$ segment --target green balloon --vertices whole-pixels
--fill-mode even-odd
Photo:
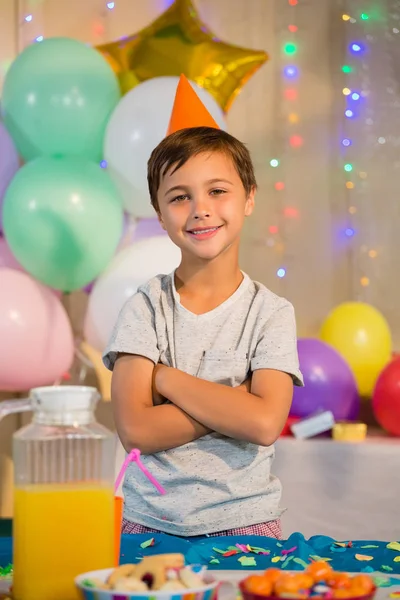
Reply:
[[[3,120],[15,143],[20,154],[27,161],[42,155],[49,156],[77,156],[84,159],[98,161],[102,158],[104,132],[111,113],[119,101],[120,93],[118,81],[111,68],[99,52],[76,40],[65,38],[49,38],[40,42],[32,44],[25,49],[11,65],[4,82],[2,97]]]
[[[3,227],[5,236],[14,255],[26,270],[37,279],[51,287],[67,292],[82,288],[101,273],[114,255],[122,233],[123,219],[122,201],[108,174],[96,164],[73,158],[61,158],[41,157],[23,166],[16,174],[6,192],[3,209]]]

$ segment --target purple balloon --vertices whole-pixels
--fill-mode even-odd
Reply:
[[[337,351],[326,343],[316,339],[298,339],[298,349],[300,369],[303,373],[305,388],[295,387],[293,400],[290,415],[300,417],[306,417],[320,410],[330,410],[333,414],[336,421],[353,420],[357,418],[360,406],[360,401],[356,383],[353,373],[347,363]]]
[[[19,167],[19,159],[17,151],[9,134],[2,123],[0,121],[0,233],[2,230],[2,216],[3,200],[6,189],[17,171]]]
[[[0,235],[0,268],[8,268],[16,270],[25,272],[24,268],[22,267],[13,254],[5,238]]]
[[[116,252],[129,246],[133,243],[140,240],[159,235],[166,235],[166,232],[162,228],[157,218],[145,218],[135,221],[126,213],[125,213],[122,233],[120,242]],[[82,289],[88,294],[91,293],[95,280],[87,285]]]

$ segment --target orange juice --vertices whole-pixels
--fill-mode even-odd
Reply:
[[[112,488],[88,484],[34,484],[15,488],[14,531],[14,570],[13,597],[17,600],[75,600],[79,597],[74,586],[74,579],[77,575],[87,571],[111,567],[114,563],[115,548],[114,537],[114,496]]]

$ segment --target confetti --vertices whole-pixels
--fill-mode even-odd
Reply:
[[[295,546],[287,550],[285,550],[285,549],[281,551],[282,556],[283,555],[286,555],[292,553],[296,550],[297,550],[297,546]]]
[[[0,567],[0,577],[11,577],[13,573],[13,566],[12,564],[8,564],[8,565],[4,567]]]
[[[398,551],[400,552],[400,543],[398,542],[389,542],[386,547],[391,550]]]
[[[143,542],[140,545],[141,548],[144,549],[155,545],[155,540],[154,538],[150,538],[150,539]]]
[[[223,554],[224,557],[228,557],[238,554],[238,550],[236,548],[235,550],[231,550],[224,553]]]
[[[244,556],[243,556],[238,559],[238,560],[241,564],[241,566],[245,567],[256,566],[258,566],[254,557]]]
[[[333,552],[346,552],[346,547],[339,546],[335,546],[334,544],[330,546],[330,550]]]
[[[211,558],[211,561],[210,559],[209,564],[220,564],[220,562],[218,558]]]
[[[369,565],[361,569],[362,573],[363,572],[371,573],[374,572],[374,569],[370,566]]]
[[[246,545],[242,544],[238,544],[240,543],[236,544],[236,547],[240,550],[245,553],[248,553],[249,552]]]
[[[378,576],[374,578],[375,585],[378,587],[389,587],[391,584],[391,582],[389,578],[380,576]]]
[[[217,553],[224,555],[226,551],[223,550],[218,548],[214,547],[212,550]]]
[[[382,565],[381,568],[382,570],[387,571],[393,571],[393,568],[387,565]]]
[[[266,548],[256,547],[251,547],[251,551],[254,553],[259,554],[268,555],[270,554],[270,550],[264,549]]]
[[[375,548],[379,548],[379,546],[375,545],[365,545],[360,547],[363,549],[368,549]]]
[[[308,566],[308,564],[302,559],[298,557],[293,557],[293,561],[298,564],[302,566],[305,570]]]
[[[400,598],[400,591],[396,592],[392,592],[389,596],[389,598]]]
[[[276,547],[282,547],[282,544],[278,542],[276,545],[278,546]]]
[[[393,560],[395,562],[400,562],[400,556],[396,556]]]
[[[313,561],[317,561],[321,560],[321,557],[317,555],[310,555],[309,558]]]
[[[346,547],[347,544],[343,542],[335,542],[334,546],[335,544],[335,546]]]
[[[373,560],[373,556],[366,555],[360,554],[356,554],[355,556],[356,560],[361,561],[368,561]]]
[[[281,556],[274,556],[271,560],[272,563],[276,563],[280,561],[281,560]]]
[[[294,558],[293,556],[288,556],[284,562],[283,563],[281,567],[283,569],[285,569],[287,567],[291,560],[295,559]]]

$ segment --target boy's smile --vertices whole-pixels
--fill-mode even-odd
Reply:
[[[245,216],[251,215],[254,205],[254,190],[247,196],[241,180],[230,157],[220,152],[204,152],[190,158],[183,166],[177,169],[172,168],[161,180],[158,192],[160,222],[174,243],[181,249],[183,257],[195,256],[205,260],[212,260],[230,248],[239,244],[239,239]]]

